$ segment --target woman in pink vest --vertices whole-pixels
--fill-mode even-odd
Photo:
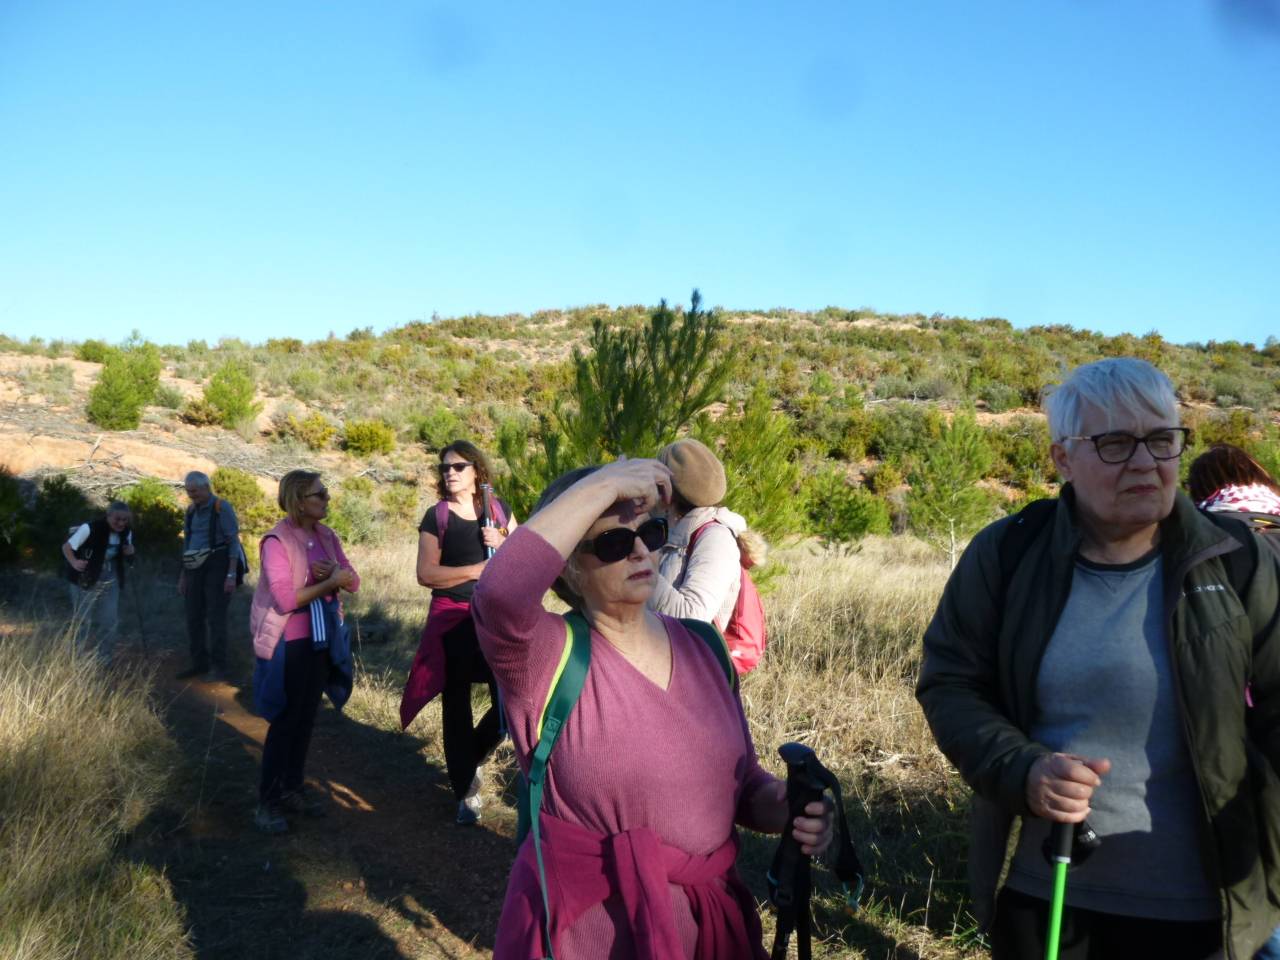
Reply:
[[[339,590],[357,592],[360,580],[344,553],[336,533],[320,522],[328,513],[329,494],[317,472],[294,469],[279,481],[278,505],[287,515],[260,541],[261,572],[252,603],[250,625],[256,658],[255,691],[261,711],[270,723],[263,749],[259,801],[254,825],[265,833],[284,833],[288,828],[285,813],[320,815],[320,808],[303,794],[304,767],[316,712],[330,677],[330,643],[342,628]]]
[[[739,699],[713,650],[681,622],[647,607],[657,579],[657,552],[666,539],[666,521],[650,513],[671,501],[671,471],[656,460],[623,460],[604,467],[575,470],[551,484],[528,521],[487,566],[474,593],[473,612],[480,642],[502,690],[519,765],[527,774],[543,708],[566,649],[566,622],[541,605],[549,587],[586,618],[591,628],[591,658],[580,695],[562,727],[548,768],[540,822],[549,900],[548,922],[530,834],[513,865],[495,944],[494,960],[531,960],[544,956],[547,932],[556,960],[659,960],[764,960],[756,901],[736,873],[737,825],[772,834],[791,829],[807,854],[820,854],[831,842],[833,818],[820,802],[790,823],[784,783],[760,767]]]
[[[492,672],[478,646],[470,611],[472,592],[490,554],[498,548],[517,524],[507,504],[492,495],[488,499],[490,514],[485,514],[486,500],[482,492],[490,485],[491,471],[484,453],[468,441],[458,440],[441,449],[437,485],[439,501],[426,512],[419,527],[417,582],[433,591],[428,617],[402,698],[401,718],[404,729],[434,696],[442,694],[442,736],[447,772],[457,805],[456,822],[464,826],[476,823],[480,816],[482,779],[481,765],[502,738],[501,708]],[[477,725],[473,720],[471,692],[473,682],[488,684],[492,704]]]

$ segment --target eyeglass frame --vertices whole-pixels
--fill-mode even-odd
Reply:
[[[437,472],[444,476],[451,472],[455,474],[461,474],[466,468],[475,466],[472,462],[464,460],[459,461],[441,462],[436,465]]]
[[[635,548],[636,540],[641,539],[640,530],[652,524],[660,526],[663,532],[663,539],[661,543],[650,549],[646,543],[646,549],[657,550],[666,543],[670,534],[670,526],[666,517],[651,517],[633,528],[621,526],[604,531],[595,538],[581,540],[575,548],[576,552],[590,553],[603,563],[608,564],[620,562],[628,557]],[[597,545],[600,538],[624,530],[631,534],[632,538],[624,553],[614,560],[608,560],[600,556],[597,552]]]
[[[1139,444],[1143,445],[1154,460],[1165,462],[1179,459],[1189,446],[1193,430],[1180,426],[1160,428],[1140,437],[1125,431],[1107,431],[1087,436],[1066,436],[1059,438],[1057,442],[1061,443],[1072,440],[1087,440],[1093,443],[1096,454],[1101,462],[1111,465],[1128,463],[1136,453]],[[1120,460],[1108,460],[1103,457],[1098,445],[1099,440],[1109,436],[1122,436],[1134,441],[1129,455]],[[1149,439],[1161,433],[1180,433],[1184,441],[1176,453],[1168,456],[1159,456],[1150,448]]]
[[[319,497],[326,501],[328,501],[331,497],[330,491],[326,488],[322,488],[321,490],[308,493],[303,495],[303,499],[307,499]]]

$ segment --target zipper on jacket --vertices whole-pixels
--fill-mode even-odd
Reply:
[[[1232,919],[1230,899],[1224,886],[1218,845],[1219,840],[1211,818],[1208,802],[1204,792],[1203,778],[1188,717],[1189,713],[1182,685],[1182,673],[1173,639],[1173,616],[1177,606],[1186,594],[1182,588],[1183,580],[1193,567],[1200,563],[1223,555],[1238,547],[1239,543],[1232,538],[1229,544],[1222,541],[1181,562],[1171,581],[1178,591],[1172,602],[1165,598],[1165,621],[1166,639],[1181,723],[1204,817],[1209,833],[1211,854],[1223,912],[1223,940],[1224,956],[1231,960],[1236,957],[1230,937]]]

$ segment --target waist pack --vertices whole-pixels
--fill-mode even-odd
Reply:
[[[185,570],[195,570],[200,568],[213,553],[226,550],[226,546],[223,545],[216,548],[207,548],[196,550],[185,551],[182,556],[182,563]]]

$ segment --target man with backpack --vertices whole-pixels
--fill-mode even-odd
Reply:
[[[1187,445],[1171,383],[1142,359],[1111,358],[1076,368],[1046,400],[1054,461],[1064,482],[1059,499],[1038,502],[978,533],[951,576],[925,637],[917,695],[939,746],[974,790],[969,866],[975,913],[989,930],[995,959],[1043,956],[1055,873],[1043,852],[1052,826],[1088,821],[1102,844],[1070,873],[1061,928],[1061,957],[1250,958],[1280,921],[1280,789],[1280,621],[1280,567],[1241,523],[1202,512],[1178,488],[1178,461]]]
[[[116,500],[109,505],[105,516],[76,527],[61,548],[66,563],[65,574],[69,581],[73,610],[73,627],[78,637],[89,635],[92,650],[104,666],[111,665],[119,629],[119,597],[124,588],[127,567],[133,563],[135,551],[131,526],[132,513],[129,505]]]
[[[673,490],[668,516],[672,529],[659,557],[659,571],[650,605],[652,610],[673,617],[714,622],[723,633],[739,675],[753,670],[762,655],[766,641],[764,610],[748,569],[765,562],[766,545],[761,537],[748,529],[744,518],[720,505],[725,497],[727,484],[723,465],[711,450],[695,439],[685,438],[666,446],[656,458],[671,471]]]
[[[184,517],[182,568],[177,589],[183,595],[191,661],[190,666],[177,674],[177,679],[188,679],[199,676],[206,682],[216,682],[227,677],[226,641],[228,608],[231,595],[242,580],[245,568],[236,514],[230,502],[213,494],[209,477],[202,472],[192,471],[185,477],[184,486],[190,502]]]

